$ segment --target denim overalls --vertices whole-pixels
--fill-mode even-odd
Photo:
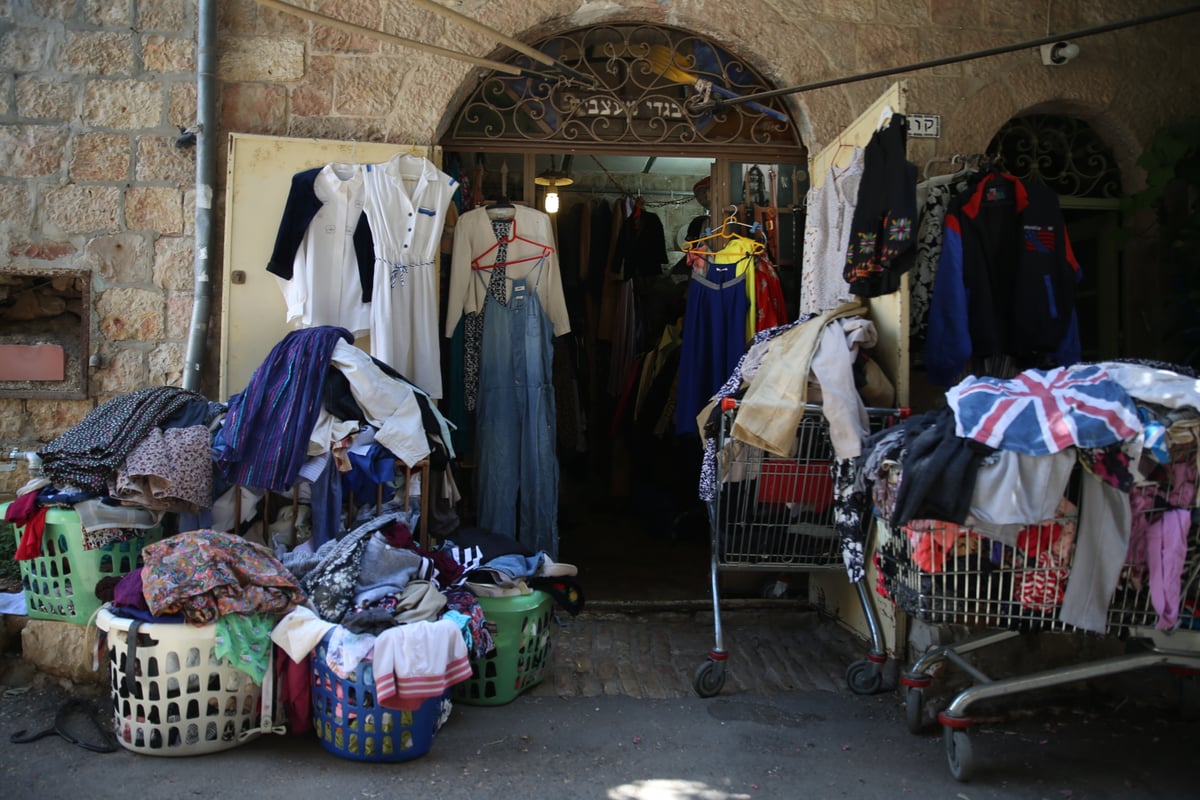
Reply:
[[[507,305],[499,301],[492,291],[486,295],[477,416],[477,525],[483,529],[512,536],[533,551],[544,551],[556,560],[558,555],[557,505],[559,472],[556,454],[556,410],[552,376],[552,323],[547,319],[537,296],[537,280],[531,290],[525,279],[514,279]],[[533,268],[540,280],[545,261]]]

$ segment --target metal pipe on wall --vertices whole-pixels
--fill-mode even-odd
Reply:
[[[193,305],[182,384],[185,389],[196,391],[200,388],[208,337],[212,289],[210,262],[212,243],[212,225],[216,155],[215,92],[215,76],[217,64],[216,32],[217,0],[199,0],[197,36],[197,118],[195,130],[197,136],[196,159],[194,255],[194,286]]]

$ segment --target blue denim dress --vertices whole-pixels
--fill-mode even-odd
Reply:
[[[556,410],[551,368],[553,327],[538,299],[536,280],[531,290],[525,279],[514,279],[507,304],[500,302],[492,292],[486,294],[477,415],[477,524],[485,530],[510,535],[534,551],[544,551],[556,560],[558,553],[557,505],[559,472],[556,453]],[[534,268],[539,280],[544,263]]]

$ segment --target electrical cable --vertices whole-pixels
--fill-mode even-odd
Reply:
[[[707,102],[694,105],[696,110],[714,110],[724,106],[762,100],[888,76],[938,67],[1068,40],[1097,35],[1136,26],[1158,22],[1200,11],[1200,2],[1172,10],[1041,38],[1034,40],[890,68],[883,69],[857,75],[841,77],[802,85],[771,90],[729,98],[710,98]]]

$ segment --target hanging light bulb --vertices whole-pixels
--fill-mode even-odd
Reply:
[[[559,197],[556,187],[569,185],[575,182],[566,173],[558,170],[554,166],[552,156],[551,168],[535,177],[535,184],[547,187],[544,206],[546,212],[552,214],[559,210]]]

